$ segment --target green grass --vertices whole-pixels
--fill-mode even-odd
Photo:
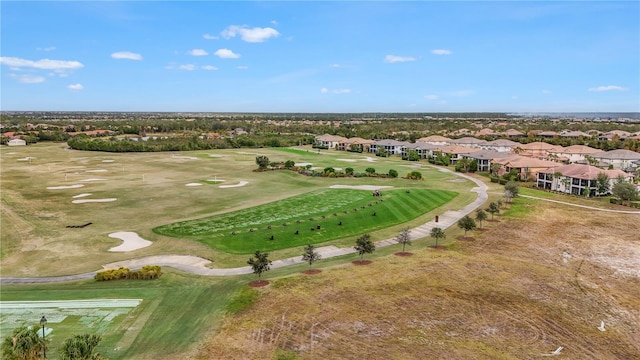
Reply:
[[[166,225],[152,229],[158,234],[177,237],[187,237],[201,242],[217,250],[237,254],[250,254],[257,250],[266,251],[283,249],[312,243],[316,244],[360,234],[365,231],[374,231],[410,221],[450,201],[457,195],[455,192],[429,189],[415,189],[408,193],[403,190],[383,191],[383,197],[373,197],[371,191],[338,189],[323,189],[247,209],[209,217]]]
[[[307,156],[308,155],[312,155],[316,156],[319,155],[317,150],[315,149],[311,149],[305,150],[301,149],[289,148],[272,148],[273,150],[290,153],[290,154],[294,154]],[[323,150],[324,153],[327,150]]]
[[[48,354],[48,359],[57,359],[57,349],[65,339],[76,334],[95,333],[101,335],[103,339],[97,350],[103,355],[112,360],[125,359],[150,359],[178,357],[194,347],[204,333],[214,329],[225,314],[232,310],[227,307],[238,288],[246,286],[246,277],[227,279],[207,279],[170,272],[158,280],[150,281],[124,281],[102,282],[87,281],[55,284],[27,285],[4,285],[0,297],[1,301],[54,300],[68,300],[106,298],[130,298],[143,299],[142,303],[126,315],[117,317],[105,326],[89,328],[77,317],[70,317],[59,323],[50,323],[46,326],[54,329],[48,337],[51,341]],[[31,323],[38,323],[38,318]]]

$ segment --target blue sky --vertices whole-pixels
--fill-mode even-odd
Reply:
[[[515,112],[640,111],[640,1],[492,2],[411,2],[389,1],[258,2],[168,1],[92,2],[31,2],[1,1],[1,110],[101,111],[322,112],[445,112],[494,111]]]

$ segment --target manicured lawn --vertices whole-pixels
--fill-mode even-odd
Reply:
[[[162,235],[192,238],[220,251],[238,254],[248,254],[258,250],[265,251],[283,249],[313,243],[315,244],[361,234],[363,230],[374,231],[409,221],[442,205],[453,199],[458,194],[450,191],[428,189],[398,190],[383,191],[382,197],[372,197],[372,191],[339,189],[322,189],[251,208],[199,219],[171,224],[155,228],[154,232]]]

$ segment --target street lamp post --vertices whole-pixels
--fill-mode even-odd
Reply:
[[[42,329],[43,345],[43,359],[46,359],[46,352],[45,333],[45,326],[47,322],[47,320],[44,315],[43,315],[40,320],[40,324],[42,325]]]

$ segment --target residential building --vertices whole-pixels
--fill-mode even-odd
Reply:
[[[609,183],[609,188],[613,187],[619,176],[626,181],[633,181],[633,175],[624,172],[620,170],[604,170],[590,165],[580,164],[570,164],[553,168],[545,169],[538,172],[536,179],[537,187],[577,195],[584,195],[588,194],[589,196],[602,195],[597,193],[597,178],[600,173],[607,175]]]
[[[381,140],[375,141],[370,144],[369,152],[373,153],[377,153],[380,148],[386,150],[387,154],[392,155],[398,155],[402,153],[402,147],[411,144],[408,142],[402,142],[394,140],[388,139]]]
[[[468,158],[466,159],[476,160],[478,165],[477,167],[477,171],[482,172],[491,172],[491,165],[494,159],[509,157],[513,157],[515,155],[505,152],[500,152],[493,150],[482,150],[464,154],[462,154],[462,158]]]
[[[635,169],[638,166],[634,163],[640,160],[640,153],[628,150],[620,149],[605,152],[601,152],[596,154],[590,155],[595,159],[600,161],[608,166],[610,166],[614,169],[619,169],[627,171]]]
[[[374,142],[374,140],[370,140],[357,137],[353,137],[348,139],[345,139],[338,144],[338,150],[348,151],[352,149],[359,149],[360,152],[369,152],[370,145]]]
[[[434,150],[434,155],[439,153],[448,156],[450,160],[450,164],[453,165],[459,160],[463,158],[463,155],[468,154],[474,152],[481,151],[480,149],[476,148],[465,147],[457,145],[449,145],[447,146],[441,146]]]
[[[534,157],[542,159],[547,157],[549,155],[549,151],[561,149],[563,147],[542,142],[531,142],[533,143],[523,144],[519,145],[513,148],[513,152],[517,154],[530,157]]]
[[[335,135],[323,134],[325,135],[317,136],[315,139],[315,145],[317,146],[326,147],[330,149],[336,149],[340,143],[347,139],[341,136]]]
[[[404,157],[408,156],[408,151],[412,150],[416,151],[419,155],[421,159],[426,159],[432,157],[434,150],[438,149],[440,146],[427,143],[419,142],[414,143],[410,143],[403,146],[400,154]]]
[[[452,139],[442,136],[436,135],[432,135],[430,136],[429,136],[417,139],[416,142],[421,142],[436,145],[450,145],[452,141]]]
[[[473,148],[478,148],[482,145],[486,143],[486,141],[485,140],[481,140],[473,137],[465,137],[457,139],[451,140],[450,145],[456,145]]]
[[[515,170],[521,180],[525,181],[537,178],[537,173],[542,170],[562,166],[561,163],[518,155],[513,155],[508,157],[492,159],[494,160],[492,162],[500,165],[498,172],[498,176]]]
[[[26,145],[26,141],[20,138],[14,138],[10,140],[7,143],[8,146],[24,146]]]
[[[582,145],[573,145],[566,147],[556,147],[558,148],[548,150],[548,154],[556,156],[559,158],[566,158],[569,163],[581,162],[586,160],[586,156],[592,156],[595,154],[602,153],[605,151],[598,149],[592,148],[588,146]]]
[[[478,144],[480,149],[489,150],[493,150],[499,152],[512,152],[514,148],[523,145],[520,143],[516,142],[506,139],[500,139],[492,141],[486,142],[482,144]]]

